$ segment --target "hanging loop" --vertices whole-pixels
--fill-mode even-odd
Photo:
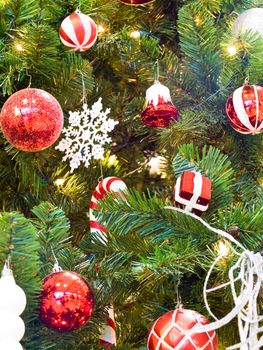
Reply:
[[[51,247],[51,249],[55,262],[53,266],[53,270],[52,268],[53,273],[62,271],[62,269],[59,264],[58,260],[54,252],[53,247]]]
[[[154,78],[155,82],[159,81],[160,70],[159,65],[159,60],[157,59],[154,64]]]
[[[86,91],[84,76],[82,71],[80,70],[81,77],[82,81],[82,95],[83,93],[82,99],[81,101],[85,104],[87,104]]]

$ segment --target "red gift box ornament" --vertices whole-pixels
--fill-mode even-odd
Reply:
[[[177,179],[175,187],[175,199],[176,203],[182,207],[188,212],[193,212],[198,215],[200,215],[209,208],[208,207],[211,197],[211,181],[208,177],[202,176],[202,174],[198,172],[188,171],[184,171],[181,177]]]
[[[147,89],[146,94],[146,98],[147,106],[145,110],[141,113],[141,119],[144,124],[149,127],[158,127],[163,128],[167,127],[171,121],[178,121],[178,112],[177,108],[173,104],[171,98],[169,89],[165,86],[161,84],[157,79],[151,87]]]

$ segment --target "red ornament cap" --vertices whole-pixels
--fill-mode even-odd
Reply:
[[[147,350],[168,350],[172,349],[185,350],[196,350],[201,348],[203,350],[217,350],[218,340],[215,332],[213,331],[201,333],[194,333],[194,329],[201,325],[209,324],[209,321],[202,315],[194,311],[180,308],[166,313],[156,320],[149,332],[147,339]],[[192,332],[189,334],[190,329]]]
[[[94,307],[94,299],[93,294],[89,285],[81,276],[76,273],[68,271],[59,271],[47,276],[43,281],[43,289],[41,293],[40,312],[40,319],[47,327],[59,332],[68,332],[76,330],[84,326],[92,315]]]
[[[10,96],[3,106],[1,111],[0,120],[1,128],[6,139],[15,147],[21,150],[29,152],[35,152],[40,151],[52,145],[57,140],[61,133],[64,119],[62,110],[57,100],[50,94],[44,90],[33,88],[28,88],[19,91]]]
[[[247,83],[241,87],[235,90],[233,94],[229,97],[226,106],[226,112],[228,116],[230,124],[237,132],[244,134],[250,134],[254,135],[263,132],[263,88],[259,86]]]
[[[142,121],[146,126],[151,127],[159,127],[163,128],[168,126],[170,122],[178,120],[178,111],[172,102],[169,89],[158,81],[156,81],[151,87],[147,89],[146,94],[146,99],[147,105],[146,109],[142,112],[141,117]]]

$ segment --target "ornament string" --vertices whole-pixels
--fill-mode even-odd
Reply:
[[[237,261],[230,269],[228,275],[230,281],[223,284],[209,289],[208,285],[213,271],[218,262],[223,258],[224,254],[220,254],[212,264],[207,274],[204,285],[203,294],[206,307],[209,313],[216,321],[206,325],[198,325],[185,334],[189,336],[193,333],[200,333],[213,331],[227,324],[237,316],[240,339],[240,343],[234,345],[227,348],[229,350],[239,349],[242,350],[261,350],[263,343],[263,336],[259,338],[259,334],[263,331],[263,327],[259,325],[263,320],[263,315],[258,314],[257,302],[263,281],[263,258],[260,253],[255,253],[246,249],[244,246],[228,233],[222,230],[214,228],[202,219],[194,214],[185,211],[181,209],[166,205],[165,209],[176,211],[192,217],[200,222],[211,231],[225,238],[241,249],[241,254],[230,246],[234,254],[238,257]],[[207,295],[227,286],[231,287],[231,290],[235,306],[227,315],[219,320],[212,312],[208,302]],[[238,281],[239,286],[235,286]]]
[[[99,162],[100,166],[100,178],[99,176],[98,181],[99,183],[102,179],[103,181],[104,176],[103,171],[102,161]]]
[[[84,102],[82,103],[87,104],[86,92],[86,88],[85,83],[84,76],[82,71],[80,71],[82,82],[82,94],[83,94],[81,102]]]
[[[159,65],[159,61],[158,58],[154,64],[154,78],[155,82],[158,81],[159,81],[160,69]]]

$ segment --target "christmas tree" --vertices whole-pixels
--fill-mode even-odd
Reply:
[[[262,188],[262,143],[263,95],[260,86],[263,82],[263,29],[257,23],[257,15],[262,19],[262,0],[195,0],[113,1],[97,0],[63,1],[1,0],[0,5],[0,72],[1,112],[0,187],[1,217],[0,254],[2,265],[13,270],[16,283],[24,290],[27,298],[26,308],[21,317],[25,324],[25,334],[20,342],[19,335],[0,332],[0,350],[22,349],[31,350],[45,349],[68,350],[100,349],[104,345],[103,331],[108,322],[113,342],[116,331],[116,349],[154,349],[146,340],[149,329],[160,316],[179,307],[196,311],[213,321],[205,306],[203,289],[207,273],[216,257],[221,256],[210,277],[208,288],[214,288],[229,281],[229,270],[237,261],[236,249],[241,255],[240,248],[210,230],[210,226],[223,230],[249,251],[262,252],[263,195]],[[43,279],[51,274],[55,263],[56,270],[71,271],[85,278],[94,294],[94,311],[81,321],[79,314],[69,319],[69,329],[55,329],[50,309],[45,317],[41,307]],[[208,208],[202,215],[203,222],[185,212],[175,197],[174,183],[187,171],[211,179],[212,190]],[[229,285],[208,295],[209,304],[213,314],[220,320],[234,308],[233,291]],[[218,350],[240,342],[237,318],[217,330]],[[79,37],[70,38],[73,30],[82,30],[62,21],[75,12],[89,16],[85,39],[81,48]],[[30,99],[41,116],[34,127],[45,128],[34,134],[18,121]],[[146,109],[145,92],[152,84],[157,103],[162,103],[160,115],[155,116],[156,105],[150,100]],[[2,311],[9,293],[2,293],[0,280],[0,322],[2,326],[11,322]],[[122,180],[117,194],[107,195],[112,189],[104,180],[114,176]],[[262,316],[263,302],[262,288],[254,309]],[[257,97],[253,109],[248,103],[246,93]],[[252,8],[259,9],[243,19],[238,15]],[[61,118],[53,123],[53,114],[48,114],[53,107]],[[255,117],[242,122],[247,115],[243,103]],[[114,307],[115,322],[109,322],[109,311]],[[37,98],[56,98],[39,105]],[[237,105],[242,109],[241,122],[236,111]],[[215,349],[210,341],[205,349]],[[41,96],[33,89],[45,90]],[[259,345],[244,349],[259,350]],[[49,143],[50,132],[56,134]],[[171,207],[181,207],[181,211],[174,211]],[[12,95],[22,90],[24,95]],[[167,349],[159,344],[155,349]],[[62,126],[62,110],[64,117],[64,130]]]

